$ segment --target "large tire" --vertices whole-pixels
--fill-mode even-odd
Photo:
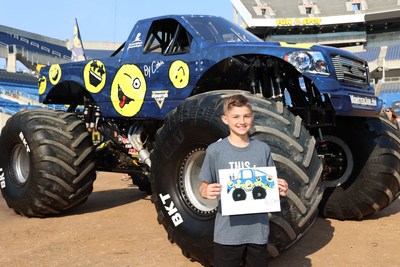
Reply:
[[[70,209],[85,201],[93,189],[93,183],[96,177],[94,152],[90,134],[86,130],[85,124],[74,114],[61,111],[55,111],[42,109],[19,112],[9,119],[2,131],[0,138],[0,145],[2,152],[0,156],[0,169],[3,180],[1,191],[9,207],[15,210],[15,212],[29,217],[43,217],[60,213]]]
[[[137,186],[140,191],[145,192],[149,195],[151,195],[151,185],[149,181],[148,176],[143,174],[139,174],[134,172],[130,172],[129,174],[132,179],[133,184]]]
[[[234,94],[240,92],[227,90],[207,93],[195,96],[188,99],[168,115],[162,128],[157,132],[155,148],[152,154],[152,168],[151,181],[153,193],[152,198],[158,213],[158,222],[163,225],[167,232],[169,240],[177,244],[182,250],[183,254],[198,261],[207,266],[213,264],[212,245],[216,202],[203,199],[199,194],[198,190],[201,183],[198,174],[204,159],[205,151],[208,145],[222,137],[226,137],[229,132],[226,126],[221,121],[223,98],[230,94]],[[275,256],[296,242],[308,229],[314,221],[318,213],[318,205],[322,197],[322,192],[319,185],[319,179],[322,172],[322,165],[315,150],[315,141],[303,126],[300,118],[296,117],[283,107],[281,103],[274,103],[242,91],[250,100],[255,110],[255,118],[251,133],[252,137],[268,143],[272,151],[272,155],[278,170],[279,177],[286,179],[289,184],[289,190],[286,198],[281,199],[282,212],[270,214],[270,223],[271,229],[269,251],[270,256]]]
[[[336,138],[342,142],[334,141],[337,147],[341,147],[344,155],[343,162],[348,162],[343,167],[343,176],[337,177],[337,182],[332,184],[333,181],[326,181],[329,187],[325,191],[323,199],[320,205],[321,213],[326,217],[334,218],[342,220],[349,219],[355,219],[360,220],[367,216],[375,213],[391,204],[396,199],[399,194],[400,188],[400,139],[398,125],[388,120],[385,114],[379,118],[338,118],[336,130],[333,133]]]

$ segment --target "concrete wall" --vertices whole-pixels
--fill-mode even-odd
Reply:
[[[11,116],[7,114],[0,112],[0,132],[1,130],[4,126],[6,122]]]

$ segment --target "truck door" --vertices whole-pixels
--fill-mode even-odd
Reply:
[[[192,37],[188,32],[176,19],[169,18],[152,21],[146,36],[137,31],[136,35],[131,36],[133,39],[128,47],[127,57],[123,59],[122,64],[135,64],[142,72],[146,85],[146,92],[144,102],[139,115],[151,114],[152,117],[163,117],[180,103],[181,100],[189,96],[194,84],[190,84],[190,77],[192,62],[194,62],[193,55],[190,54],[191,49]]]

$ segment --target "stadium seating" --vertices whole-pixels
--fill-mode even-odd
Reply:
[[[13,73],[7,72],[4,70],[0,70],[0,82],[4,83],[17,84],[21,84],[33,86],[37,86],[37,77],[34,76],[30,74],[22,73]]]
[[[383,100],[384,107],[393,107],[393,103],[399,102],[400,98],[400,82],[385,82],[383,83],[382,83],[379,95],[379,98]],[[398,106],[397,108],[394,110],[398,110]],[[395,115],[400,115],[400,114],[395,113],[397,114]]]
[[[385,59],[389,61],[390,60],[400,60],[400,44],[395,44],[397,45],[389,45],[387,51],[387,53]]]
[[[376,60],[380,57],[379,56],[381,49],[381,47],[366,47],[365,51],[361,52],[356,52],[354,53],[363,59],[368,62],[371,62]]]
[[[115,51],[103,50],[85,49],[85,54],[87,59],[95,59],[108,57]]]
[[[317,1],[318,7],[321,13],[318,15],[323,16],[335,16],[347,14],[354,14],[354,12],[351,13],[346,10],[346,5],[345,1]]]
[[[9,45],[14,45],[21,48],[24,47],[28,50],[32,52],[46,54],[61,58],[70,58],[71,52],[64,46],[57,45],[46,41],[46,38],[41,38],[38,36],[35,37],[32,33],[29,37],[25,36],[21,36],[17,34],[12,35],[8,34],[11,28],[4,26],[0,25],[0,39],[4,44]]]
[[[400,82],[384,82],[386,83],[382,83],[381,92],[382,93],[400,93]]]
[[[285,9],[279,9],[274,7],[278,7],[282,5],[282,1],[280,0],[271,0],[273,1],[267,0],[268,4],[274,11],[274,12],[278,18],[298,17],[299,15],[298,2],[297,0],[289,0],[285,1]],[[253,2],[251,1],[246,1],[247,2]],[[242,2],[246,2],[244,1],[242,1]]]
[[[396,0],[373,0],[367,2],[368,6],[368,12],[372,13],[381,11],[385,11],[390,10],[397,6],[398,5],[398,1]]]

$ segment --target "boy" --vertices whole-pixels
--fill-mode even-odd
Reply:
[[[230,169],[235,166],[252,166],[259,167],[274,166],[269,146],[263,142],[250,138],[248,134],[254,118],[254,114],[251,105],[246,97],[242,95],[233,95],[224,100],[224,113],[221,118],[224,123],[228,125],[230,132],[228,137],[212,144],[207,149],[205,159],[199,175],[203,182],[200,187],[200,193],[203,198],[210,199],[215,199],[219,198],[221,191],[221,185],[219,184],[218,169]],[[267,246],[269,231],[269,227],[268,214],[263,213],[228,216],[221,216],[221,208],[219,204],[215,222],[214,239],[214,267],[227,267],[240,266],[241,262],[244,262],[245,266],[267,266]],[[282,179],[278,179],[278,184],[280,195],[285,196],[288,189],[286,181]]]

